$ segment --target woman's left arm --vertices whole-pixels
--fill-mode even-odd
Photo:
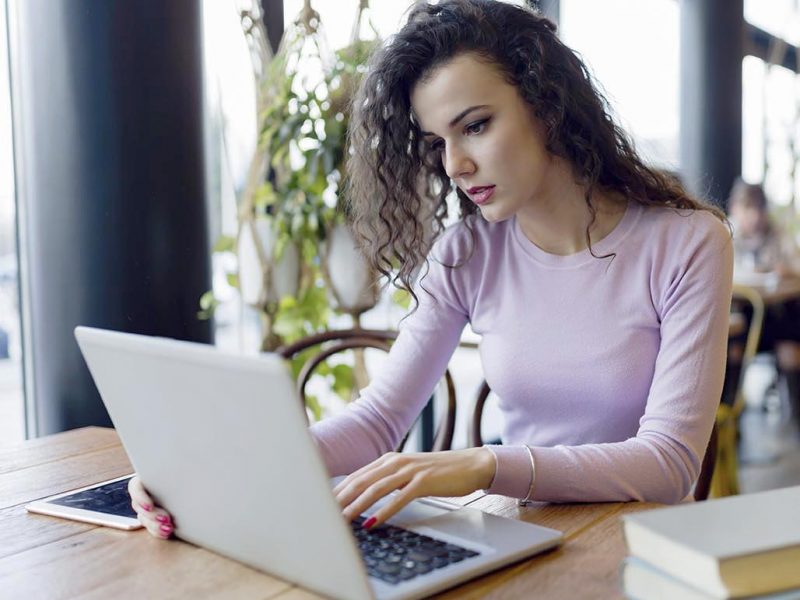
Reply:
[[[536,474],[532,499],[551,502],[622,501],[634,500],[667,503],[678,503],[687,496],[698,476],[721,396],[725,367],[731,296],[733,252],[729,231],[716,221],[697,239],[684,241],[683,265],[668,282],[657,301],[660,320],[661,341],[647,402],[636,436],[621,442],[532,448]],[[492,447],[497,459],[497,472],[489,492],[524,498],[531,484],[530,456],[525,447]]]

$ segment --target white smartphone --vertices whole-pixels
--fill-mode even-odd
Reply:
[[[125,476],[95,484],[35,501],[25,507],[30,512],[80,521],[127,530],[132,530],[142,527],[131,505],[131,500],[127,490],[128,483],[134,474]]]

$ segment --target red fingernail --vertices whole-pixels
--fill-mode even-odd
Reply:
[[[369,518],[363,523],[362,528],[366,529],[370,529],[376,522],[377,518],[373,516]]]
[[[170,522],[170,517],[169,517],[165,515],[156,515],[156,520],[161,523],[165,523],[165,524]]]
[[[152,506],[149,504],[140,504],[141,508],[148,512],[152,510]]]
[[[160,526],[160,530],[164,533],[168,534],[172,532],[173,530],[172,526],[164,524]]]

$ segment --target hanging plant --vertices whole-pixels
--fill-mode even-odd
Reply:
[[[326,298],[331,297],[323,263],[327,241],[333,228],[343,221],[343,213],[336,209],[340,203],[340,185],[344,177],[345,149],[350,100],[357,86],[374,43],[355,40],[347,47],[331,54],[322,31],[319,16],[307,0],[304,9],[285,34],[279,49],[269,66],[265,94],[267,98],[260,139],[267,156],[271,176],[264,181],[255,197],[254,210],[257,217],[268,221],[276,234],[274,256],[279,259],[291,244],[299,245],[302,272],[298,294],[283,297],[276,306],[262,307],[266,312],[274,314],[272,333],[287,343],[326,326],[331,308]],[[359,23],[365,6],[363,2],[359,5]]]
[[[222,239],[217,246],[237,252],[239,272],[229,274],[229,281],[240,289],[243,300],[258,310],[262,320],[261,351],[269,351],[327,327],[333,309],[351,314],[357,324],[358,315],[377,303],[377,276],[364,272],[348,283],[334,267],[332,276],[328,257],[339,257],[333,263],[357,265],[355,244],[344,224],[340,186],[344,178],[345,148],[350,102],[365,70],[365,64],[376,42],[360,40],[357,35],[364,26],[372,27],[366,15],[368,2],[360,1],[351,45],[331,53],[321,27],[319,15],[306,0],[302,12],[285,32],[278,51],[271,57],[260,13],[242,12],[242,23],[251,46],[257,89],[259,142],[249,170],[247,183],[239,198],[239,231],[236,239]],[[347,400],[352,396],[354,374],[342,365],[329,368],[334,390]],[[210,292],[200,302],[205,316],[212,314],[216,301]],[[359,388],[365,381],[362,355],[357,355],[355,377]],[[354,280],[368,292],[347,293]]]

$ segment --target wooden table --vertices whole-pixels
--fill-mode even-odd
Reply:
[[[800,299],[800,277],[789,276],[781,278],[773,285],[765,285],[752,282],[748,282],[745,280],[739,281],[733,280],[736,285],[753,289],[760,295],[766,306],[770,306],[782,304],[790,301]]]
[[[164,542],[152,538],[143,530],[128,532],[26,513],[24,504],[38,498],[130,473],[131,466],[114,430],[91,427],[40,438],[11,447],[0,448],[0,598],[201,598],[210,597],[294,600],[320,598],[303,589],[187,543],[178,541]],[[639,503],[619,503],[572,505],[539,505],[520,509],[512,499],[478,492],[459,501],[490,512],[563,530],[566,536],[562,547],[468,583],[438,596],[451,599],[476,598],[620,598],[619,564],[625,555],[619,516],[657,506]]]

